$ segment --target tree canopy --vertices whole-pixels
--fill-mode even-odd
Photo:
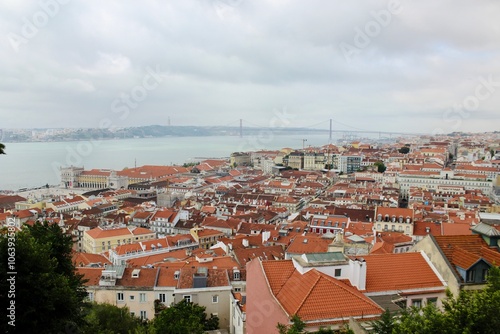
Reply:
[[[409,147],[405,145],[406,146],[401,147],[398,151],[400,152],[398,153],[406,154],[410,152],[410,147]]]
[[[153,332],[168,334],[191,333],[193,334],[204,333],[205,330],[211,330],[218,329],[219,323],[218,317],[212,315],[208,318],[204,307],[194,303],[183,300],[178,303],[171,306],[171,307],[161,310],[151,324]]]
[[[76,274],[71,259],[72,241],[70,236],[66,236],[57,225],[52,225],[37,223],[33,226],[28,226],[16,233],[11,230],[4,230],[0,237],[0,292],[1,305],[4,310],[14,305],[15,327],[8,323],[11,319],[4,316],[0,330],[5,333],[55,333],[66,332],[70,329],[79,327],[83,322],[83,312],[85,304],[86,291],[83,286],[82,277]],[[8,258],[15,258],[14,265]],[[5,291],[14,291],[6,295]]]
[[[5,151],[5,145],[1,143],[0,144],[0,154],[6,154]]]
[[[377,168],[377,172],[381,173],[385,172],[385,171],[387,168],[383,162],[382,161],[378,161],[374,163],[374,166],[378,167]]]
[[[489,270],[487,287],[479,291],[461,290],[457,296],[453,296],[451,292],[447,290],[447,297],[443,302],[443,311],[439,310],[434,304],[428,304],[422,308],[413,307],[403,310],[399,316],[393,316],[387,311],[382,315],[381,319],[373,323],[373,333],[387,334],[412,333],[441,333],[448,334],[481,333],[491,334],[499,332],[500,324],[500,271],[499,267],[492,266]]]
[[[83,333],[94,334],[124,334],[142,332],[146,332],[146,328],[147,328],[140,318],[131,315],[130,310],[126,307],[119,307],[109,304],[99,304],[95,303],[91,305],[88,313],[85,317],[85,324],[82,330]]]
[[[354,334],[354,331],[350,329],[348,325],[344,324],[339,330],[329,329],[331,328],[325,328],[321,327],[318,331],[314,332],[305,331],[306,323],[297,315],[293,315],[290,320],[292,324],[288,325],[277,323],[277,327],[279,334],[299,334],[304,333],[327,334]]]

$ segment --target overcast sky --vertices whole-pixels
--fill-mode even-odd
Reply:
[[[57,127],[103,127],[159,124],[186,125],[238,125],[241,118],[249,125],[274,126],[310,126],[328,128],[329,119],[333,119],[334,128],[413,132],[492,131],[500,129],[500,2],[496,0],[472,1],[376,1],[200,0],[165,1],[104,1],[48,0],[34,1],[2,0],[0,6],[0,128]]]

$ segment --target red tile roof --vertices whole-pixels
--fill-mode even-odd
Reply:
[[[117,280],[116,284],[117,286],[132,287],[154,287],[156,279],[158,268],[141,268],[139,272],[139,277],[132,277],[132,273],[135,268],[125,268],[122,278]]]
[[[273,293],[288,315],[292,315],[297,314],[302,320],[307,321],[333,319],[354,316],[359,316],[380,315],[383,311],[380,307],[356,289],[349,286],[340,281],[318,271],[313,269],[302,275],[294,267],[291,260],[286,260],[282,261],[263,261],[262,265],[269,284]]]
[[[111,263],[108,259],[103,256],[99,254],[84,253],[80,252],[77,252],[73,254],[72,259],[75,266],[86,266],[92,263],[101,263],[104,267],[104,264],[111,264]]]
[[[421,253],[399,253],[397,254],[382,254],[368,255],[364,257],[367,265],[366,288],[366,292],[392,291],[422,288],[444,288],[444,284],[439,279]]]
[[[78,274],[83,275],[85,280],[88,280],[83,284],[86,286],[98,286],[101,276],[102,272],[104,268],[87,268],[79,267],[81,268],[76,268],[77,275]]]
[[[323,237],[312,235],[307,235],[305,236],[301,235],[297,235],[285,252],[294,254],[315,253],[320,253],[328,251],[328,245],[332,243],[334,239],[321,238]]]

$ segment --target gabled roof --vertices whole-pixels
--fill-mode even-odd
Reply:
[[[95,286],[99,285],[99,283],[101,276],[102,272],[105,268],[99,268],[78,267],[76,270],[77,274],[83,275],[85,280],[86,280],[84,284],[86,286]]]
[[[224,287],[230,285],[227,269],[208,269],[207,267],[198,267],[181,268],[177,288],[182,289],[188,289],[194,287],[193,283],[194,279],[193,276],[198,273],[199,273],[201,268],[205,268],[206,272],[205,274],[206,280],[206,287]]]
[[[272,292],[275,296],[286,312],[290,316],[296,314],[304,321],[311,321],[343,318],[347,318],[351,316],[362,316],[379,315],[383,312],[380,307],[356,289],[334,278],[313,269],[304,274],[300,274],[295,268],[291,260],[285,260],[281,261],[263,261],[262,266]]]
[[[381,242],[376,242],[374,246],[372,248],[369,253],[372,254],[387,254],[394,253],[394,244],[389,243],[382,240]]]
[[[298,235],[289,246],[286,251],[288,253],[298,254],[311,253],[316,253],[327,252],[329,244],[331,244],[333,240],[320,237],[321,236],[309,235],[304,236],[302,235]]]
[[[393,215],[397,217],[401,216],[404,218],[409,217],[413,218],[414,213],[413,209],[403,208],[382,207],[377,207],[376,210],[376,215],[381,214],[384,218],[385,214],[392,217]]]
[[[437,245],[448,260],[453,266],[459,266],[460,268],[467,269],[480,259],[484,259],[487,263],[496,265],[500,264],[500,252],[496,249],[490,248],[480,235],[463,235],[461,236],[435,236],[434,239]]]
[[[283,250],[281,246],[277,245],[278,246],[266,246],[260,245],[259,247],[249,248],[234,248],[234,257],[242,267],[248,262],[255,258],[260,258],[264,260],[273,260],[284,259],[285,255]]]
[[[117,280],[116,286],[131,287],[147,287],[151,288],[155,286],[156,279],[158,270],[157,268],[142,268],[139,272],[138,277],[132,277],[132,272],[137,269],[131,268],[125,268],[122,278]]]
[[[487,236],[500,236],[500,231],[498,226],[493,226],[489,224],[483,223],[482,222],[472,228],[473,231]]]
[[[478,255],[470,252],[462,248],[455,248],[452,254],[452,263],[461,268],[467,270],[480,260],[481,260],[481,256]]]
[[[396,254],[382,254],[368,255],[364,256],[367,265],[366,288],[366,292],[393,291],[398,291],[410,289],[429,288],[444,288],[444,284],[436,274],[421,253],[398,253]]]
[[[103,264],[111,264],[111,262],[105,257],[103,255],[97,254],[87,253],[77,252],[72,255],[72,260],[76,267],[84,267],[94,263],[96,264],[99,263],[103,266],[105,265]]]

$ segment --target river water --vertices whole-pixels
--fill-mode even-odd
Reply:
[[[131,167],[145,165],[165,165],[180,164],[197,161],[196,158],[218,158],[229,157],[232,152],[266,149],[280,149],[284,147],[299,148],[310,146],[321,146],[329,143],[328,134],[322,134],[276,135],[271,132],[264,131],[257,135],[242,138],[230,136],[146,138],[72,142],[41,142],[19,143],[6,143],[6,155],[0,155],[0,190],[17,190],[23,188],[39,187],[46,184],[56,185],[60,182],[59,167],[64,166],[82,166],[86,169],[99,168],[106,168],[121,170],[126,167]]]

